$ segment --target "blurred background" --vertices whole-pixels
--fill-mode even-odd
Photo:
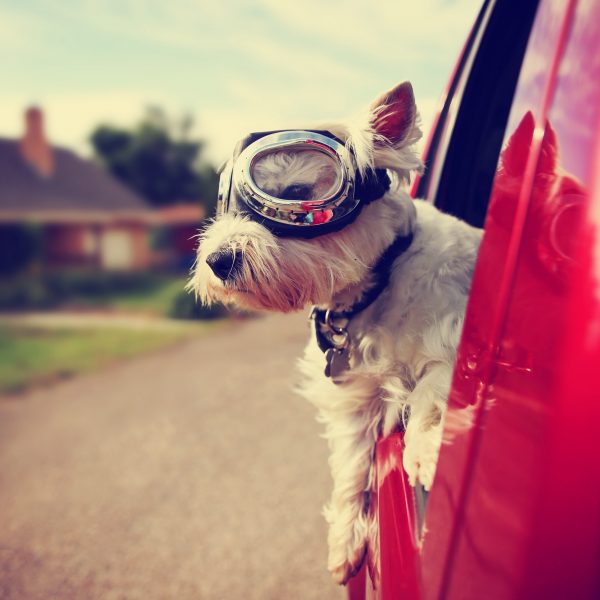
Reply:
[[[479,0],[425,0],[421,2],[234,0],[224,2],[112,0],[6,0],[0,7],[0,441],[0,598],[342,598],[326,574],[326,530],[319,512],[330,488],[325,447],[311,409],[293,395],[294,365],[307,335],[306,315],[256,317],[234,313],[223,307],[203,308],[183,289],[193,260],[197,230],[215,208],[218,167],[245,133],[276,128],[297,128],[343,118],[367,107],[383,91],[408,78],[413,84],[426,135],[434,116],[438,100],[480,4]]]

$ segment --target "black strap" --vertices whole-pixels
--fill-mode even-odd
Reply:
[[[386,169],[376,169],[374,170],[368,169],[363,177],[357,169],[355,176],[356,186],[356,197],[360,198],[362,204],[367,205],[380,198],[390,189],[391,181]]]
[[[371,270],[376,279],[374,284],[365,292],[359,300],[346,310],[334,311],[329,311],[330,318],[339,319],[344,318],[349,320],[372,304],[388,285],[390,279],[392,266],[395,259],[409,248],[413,238],[412,233],[405,236],[398,236],[394,241],[384,252]],[[315,319],[315,330],[318,346],[324,353],[335,346],[323,331],[326,320],[327,310],[314,307],[311,317]]]
[[[406,236],[398,236],[390,246],[385,250],[372,270],[376,278],[375,284],[370,288],[366,292],[361,298],[346,311],[341,311],[344,317],[351,318],[371,305],[384,289],[388,286],[391,273],[391,269],[394,261],[399,255],[406,251],[412,242],[413,237],[412,233]]]
[[[361,212],[363,207],[382,197],[390,189],[391,183],[390,177],[385,169],[368,170],[363,177],[357,170],[355,177],[356,186],[355,195],[360,200],[356,207],[348,213],[330,222],[312,226],[300,226],[277,222],[270,219],[253,210],[242,201],[238,203],[238,211],[251,214],[252,218],[276,235],[282,237],[291,237],[305,239],[309,239],[341,230],[353,222]]]

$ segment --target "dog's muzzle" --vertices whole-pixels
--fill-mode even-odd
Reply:
[[[222,170],[219,187],[217,217],[227,213],[245,214],[279,236],[302,237],[308,238],[339,230],[354,220],[363,206],[383,196],[390,186],[389,177],[384,169],[371,170],[364,178],[358,170],[353,152],[328,131],[287,130],[251,134],[239,142],[232,157]],[[283,186],[268,178],[270,165],[276,153],[285,154],[286,159],[291,160],[295,157],[315,166],[295,173],[291,168]]]

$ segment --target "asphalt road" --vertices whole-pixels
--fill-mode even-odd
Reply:
[[[326,445],[314,420],[314,409],[291,392],[296,375],[294,364],[307,336],[306,315],[276,316],[250,321],[111,368],[15,398],[0,400],[0,599],[105,599],[249,599],[344,599],[345,593],[331,582],[326,571],[326,530],[320,511],[330,487]]]

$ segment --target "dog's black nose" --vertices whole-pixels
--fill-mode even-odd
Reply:
[[[213,272],[217,277],[223,281],[233,278],[241,263],[242,256],[240,252],[237,252],[230,249],[226,249],[224,250],[220,250],[207,256],[206,261]]]

